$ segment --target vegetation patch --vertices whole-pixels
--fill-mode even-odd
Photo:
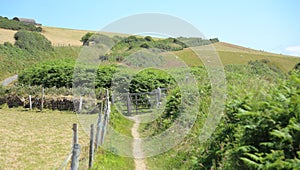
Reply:
[[[42,27],[36,27],[35,25],[31,24],[27,24],[13,20],[10,20],[6,17],[4,17],[0,16],[0,28],[8,29],[13,30],[24,30],[31,31],[42,32]]]

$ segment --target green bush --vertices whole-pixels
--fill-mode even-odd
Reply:
[[[200,46],[207,45],[214,43],[219,42],[219,39],[217,38],[209,39],[209,40],[196,37],[179,37],[178,39],[179,41],[184,43],[185,44],[190,47]]]
[[[22,31],[18,31],[14,36],[15,40],[16,40],[15,45],[20,48],[31,52],[40,51],[49,51],[53,50],[51,43],[48,39],[39,33],[21,30]]]
[[[146,92],[150,92],[159,87],[162,88],[167,88],[175,84],[175,82],[173,78],[167,73],[161,70],[150,68],[152,69],[147,69],[140,72],[134,76],[130,83],[129,90],[131,93]]]
[[[110,88],[114,72],[115,74],[117,70],[115,65],[100,66],[96,70],[91,67],[85,66],[78,66],[74,71],[75,64],[75,60],[71,59],[65,59],[61,60],[56,60],[49,62],[42,63],[38,64],[33,67],[25,69],[20,73],[18,78],[19,84],[24,85],[30,85],[43,86],[48,88],[53,87],[66,87],[71,88],[75,82],[77,86],[83,86],[90,85],[90,81],[91,83],[95,78],[94,87],[99,88]],[[73,76],[76,71],[76,77]]]
[[[117,67],[114,65],[107,65],[105,66],[99,66],[99,67],[96,73],[95,87],[98,88],[110,88],[112,84],[112,80],[114,75],[117,71]]]
[[[64,59],[66,60],[60,60],[49,62],[38,64],[35,66],[24,70],[20,73],[18,78],[19,84],[30,85],[35,85],[39,86],[41,85],[45,87],[72,87],[72,83],[74,68],[75,62],[76,61],[68,59]]]

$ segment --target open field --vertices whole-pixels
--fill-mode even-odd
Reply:
[[[0,28],[0,44],[3,44],[5,42],[9,42],[14,43],[15,41],[13,37],[14,37],[14,34],[18,31],[9,30]]]
[[[41,112],[33,111],[28,111],[21,109],[0,109],[0,146],[0,169],[47,169],[58,168],[63,162],[70,152],[72,140],[72,124],[77,123],[77,119],[76,115],[70,112],[49,111],[49,110]],[[88,139],[84,132],[79,128],[79,143],[87,143]]]
[[[42,33],[45,37],[51,41],[53,46],[81,46],[83,42],[80,42],[81,37],[87,33],[88,32],[97,32],[95,31],[83,30],[79,30],[64,28],[60,28],[54,27],[42,26],[43,30]],[[5,42],[9,42],[13,43],[15,42],[14,38],[14,34],[18,31],[9,30],[0,28],[0,44],[2,44]],[[116,35],[121,36],[125,36],[125,34],[102,32],[101,34],[107,35],[111,37]]]

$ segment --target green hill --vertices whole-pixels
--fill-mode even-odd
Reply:
[[[0,49],[0,80],[10,76],[16,74],[21,70],[43,60],[50,60],[60,58],[77,58],[81,48],[82,42],[80,42],[81,37],[88,32],[93,32],[95,31],[80,30],[61,28],[42,26],[43,30],[41,34],[45,36],[49,40],[50,40],[55,48],[54,52],[50,53],[41,53],[37,56],[19,50],[14,47],[10,48],[5,47],[1,44]],[[300,57],[295,57],[271,53],[247,48],[223,42],[218,42],[213,44],[213,45],[221,59],[221,60],[224,65],[233,64],[245,64],[252,60],[260,60],[264,59],[268,60],[273,64],[277,66],[285,72],[287,72],[293,68],[296,64],[300,62]],[[169,47],[179,49],[179,50],[171,52],[178,56],[188,65],[191,66],[203,65],[198,56],[189,48],[185,48],[181,51],[182,46],[178,45],[178,43],[169,44]],[[13,37],[16,32],[15,30],[0,29],[0,44],[7,42],[14,43],[15,41]],[[150,47],[155,47],[163,45],[163,43],[169,43],[170,39],[162,40],[154,38],[154,40],[164,42],[162,43],[150,43]],[[114,48],[118,50],[118,52],[126,54],[127,53],[126,49],[131,48],[126,46],[121,46],[121,49],[118,45]],[[111,33],[100,33],[112,37],[116,35],[122,37],[126,36],[125,34]],[[198,47],[192,47],[199,49],[207,47],[205,46],[200,46]],[[149,44],[144,44],[140,45],[144,47]],[[136,51],[141,48],[135,48]]]

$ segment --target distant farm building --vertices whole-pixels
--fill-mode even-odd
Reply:
[[[24,23],[25,24],[40,25],[42,24],[35,23],[37,22],[33,19],[29,19],[25,18],[14,17],[13,20]]]

